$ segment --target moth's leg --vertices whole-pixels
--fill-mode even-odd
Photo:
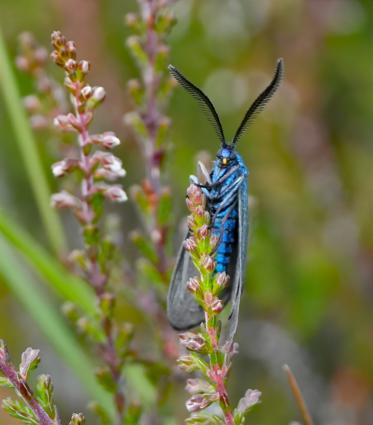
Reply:
[[[245,177],[244,174],[241,174],[232,184],[232,185],[227,186],[223,191],[214,197],[211,198],[212,201],[216,201],[225,197],[229,192],[233,193],[237,191],[242,183]]]
[[[202,191],[207,198],[211,200],[210,187],[209,185],[201,184],[198,179],[195,175],[190,175],[190,177],[189,178],[191,183],[202,189]]]
[[[210,185],[209,184],[209,188],[215,188],[219,186],[229,177],[237,171],[240,167],[241,166],[237,165],[233,167],[228,172],[215,182]]]
[[[209,186],[210,188],[212,184],[212,183],[211,179],[210,174],[203,163],[200,161],[198,161],[198,165],[202,174],[204,177],[206,181]]]

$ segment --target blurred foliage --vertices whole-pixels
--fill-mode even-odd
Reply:
[[[249,104],[269,79],[278,56],[285,59],[286,76],[283,86],[237,147],[250,168],[251,206],[251,233],[250,256],[238,338],[242,350],[232,372],[233,393],[238,397],[249,386],[263,392],[262,404],[252,414],[252,424],[287,423],[298,416],[280,366],[285,362],[291,365],[318,424],[370,425],[373,412],[373,313],[373,214],[373,3],[369,0],[260,0],[226,0],[180,0],[174,7],[179,20],[171,36],[171,59],[174,64],[207,92],[220,112],[227,134],[232,134]],[[1,0],[0,19],[9,46],[14,56],[17,34],[30,29],[46,46],[51,31],[59,27],[85,49],[82,53],[95,64],[92,75],[106,87],[113,113],[98,116],[97,124],[114,129],[126,143],[122,158],[132,184],[142,177],[139,151],[119,118],[130,106],[124,90],[126,81],[137,74],[123,43],[130,31],[123,26],[123,14],[136,8],[135,1],[104,0],[100,1],[83,0],[77,10],[71,0],[47,0],[19,1]],[[185,216],[184,197],[189,174],[194,172],[196,154],[203,149],[213,156],[218,148],[213,132],[193,101],[179,89],[172,100],[173,146],[169,162],[169,180],[172,185],[176,224]],[[35,204],[3,102],[0,102],[1,153],[0,159],[0,207],[25,225],[39,242],[45,242]],[[23,347],[22,313],[18,311],[12,324],[12,336],[7,330],[9,316],[0,314],[0,332],[5,333],[12,350]],[[133,206],[128,204],[118,211],[123,217],[123,249],[129,258],[134,257],[128,235],[136,220]],[[184,418],[183,395],[174,393],[176,414]],[[69,217],[64,217],[69,239],[75,241],[75,228]],[[30,93],[30,82],[18,74],[22,94]],[[12,302],[5,286],[0,285],[1,302]],[[46,169],[51,162],[40,138],[40,147]],[[123,320],[135,312],[127,307],[123,312]],[[175,246],[182,236],[175,229]],[[142,317],[129,317],[138,323]]]

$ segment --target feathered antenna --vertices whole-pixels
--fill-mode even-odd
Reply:
[[[197,87],[183,76],[173,65],[169,65],[168,68],[173,77],[178,81],[180,85],[188,91],[200,104],[208,119],[212,124],[219,139],[222,145],[225,146],[226,144],[223,129],[218,115],[212,103],[208,97]]]
[[[256,99],[250,107],[246,113],[232,141],[231,146],[235,146],[237,142],[247,128],[249,124],[256,115],[261,111],[271,98],[279,86],[283,75],[284,70],[283,59],[281,58],[277,60],[277,64],[274,76],[271,82],[268,86]]]

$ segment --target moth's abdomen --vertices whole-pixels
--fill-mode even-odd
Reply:
[[[238,212],[236,207],[230,213],[228,218],[225,220],[227,212],[226,210],[219,212],[216,217],[213,224],[213,234],[217,236],[220,240],[216,252],[216,258],[215,256],[216,264],[215,272],[227,272],[229,263],[230,263],[234,245],[236,243],[237,233]]]

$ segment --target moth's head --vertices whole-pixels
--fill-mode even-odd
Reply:
[[[224,168],[237,162],[237,157],[234,148],[228,145],[225,145],[219,150],[217,154],[217,158],[218,164],[220,168]]]

